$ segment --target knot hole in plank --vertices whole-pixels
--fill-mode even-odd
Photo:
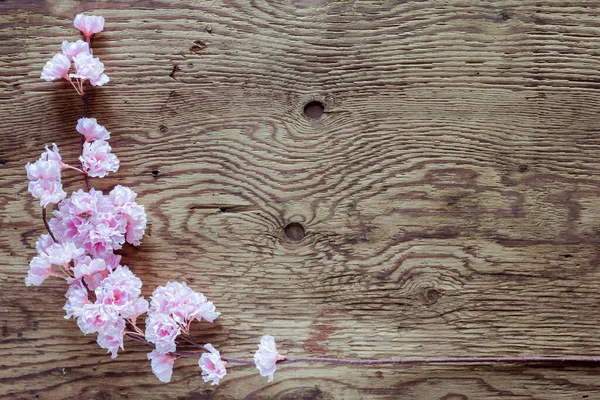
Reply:
[[[302,224],[296,222],[292,222],[287,224],[284,228],[284,232],[286,237],[289,242],[300,242],[305,236],[305,230]]]
[[[304,106],[304,113],[309,119],[316,120],[321,118],[324,113],[325,107],[323,103],[319,101],[314,100],[309,102]]]

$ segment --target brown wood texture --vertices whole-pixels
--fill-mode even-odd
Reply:
[[[112,132],[111,143],[122,164],[118,173],[91,182],[103,190],[120,183],[133,188],[148,211],[149,229],[141,247],[124,250],[124,263],[143,279],[145,295],[170,280],[182,280],[208,296],[223,314],[214,325],[197,324],[192,334],[200,342],[212,342],[226,356],[251,357],[262,334],[275,335],[281,353],[297,356],[326,356],[356,358],[466,356],[533,356],[600,355],[600,153],[600,11],[597,1],[480,1],[172,0],[134,1],[8,0],[0,2],[0,341],[0,393],[8,398],[37,399],[207,398],[228,399],[600,399],[600,368],[583,365],[474,365],[355,367],[297,364],[280,367],[271,385],[252,367],[234,366],[218,388],[203,383],[195,360],[177,360],[171,384],[161,384],[152,374],[144,345],[129,342],[115,361],[95,344],[94,335],[82,336],[74,321],[63,319],[65,283],[52,279],[39,288],[25,288],[24,281],[36,239],[44,230],[37,202],[27,193],[24,163],[37,159],[46,144],[57,142],[66,160],[76,162],[79,139],[74,127],[83,105],[67,83],[44,83],[39,77],[44,62],[60,49],[60,41],[78,39],[71,20],[78,11],[106,16],[106,30],[93,41],[94,53],[104,61],[111,83],[92,91],[90,113]],[[303,107],[312,100],[324,103],[324,113],[318,120],[306,117]],[[63,180],[68,192],[82,187],[81,177],[67,171]]]

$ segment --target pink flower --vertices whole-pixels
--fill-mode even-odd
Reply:
[[[108,198],[111,204],[118,209],[122,209],[126,208],[135,203],[135,201],[137,194],[127,187],[120,185],[118,185],[113,188],[113,190],[109,193]]]
[[[62,43],[62,51],[64,56],[68,58],[68,60],[72,61],[74,57],[81,53],[90,53],[89,45],[86,41],[78,40],[75,42],[69,42],[65,40]]]
[[[87,304],[91,304],[88,295],[88,291],[80,280],[75,280],[71,282],[71,283],[67,292],[65,296],[67,300],[63,308],[66,312],[65,320],[73,317],[77,318],[81,316],[82,312],[82,308]]]
[[[92,188],[89,192],[84,192],[81,188],[77,192],[73,192],[69,200],[70,212],[74,215],[87,219],[97,213],[100,207],[102,208],[103,197],[102,192],[96,190]]]
[[[47,249],[56,242],[54,242],[54,241],[49,234],[42,234],[38,239],[35,244],[36,250],[39,254],[46,253]]]
[[[29,180],[37,180],[41,179],[50,180],[60,180],[61,175],[60,172],[62,168],[62,160],[57,147],[53,142],[51,151],[46,145],[46,151],[42,153],[39,159],[33,164],[27,162],[26,167],[27,175]]]
[[[68,74],[70,78],[77,78],[83,81],[88,80],[92,86],[101,86],[104,84],[109,82],[108,76],[104,74],[104,64],[96,57],[95,59],[90,53],[80,53],[73,58],[73,62],[75,69],[75,73]]]
[[[146,325],[145,338],[150,342],[155,344],[156,348],[159,352],[164,354],[176,351],[175,339],[180,334],[181,330],[178,324],[172,318],[167,315],[159,313],[150,313],[149,316],[146,320]]]
[[[123,348],[124,329],[126,325],[125,318],[134,318],[148,309],[148,302],[139,296],[141,292],[141,281],[125,266],[118,266],[111,272],[107,273],[109,268],[103,259],[91,259],[87,256],[80,259],[74,271],[76,279],[72,280],[67,296],[67,302],[64,308],[67,312],[66,318],[73,316],[77,317],[77,323],[84,334],[98,332],[97,343],[112,354],[112,358],[117,357],[118,348]],[[94,292],[96,299],[95,303],[91,303],[88,299],[88,292],[81,279],[92,281],[87,287],[97,286]],[[101,281],[91,277],[104,277]]]
[[[83,279],[87,286],[91,290],[95,290],[98,286],[108,275],[110,270],[103,259],[99,258],[92,259],[88,256],[79,258],[73,270],[74,275],[76,279]]]
[[[123,345],[124,331],[126,324],[123,319],[118,319],[115,324],[106,327],[100,331],[97,338],[97,342],[100,347],[107,350],[111,355],[113,359],[117,357],[117,353],[119,348],[123,349]]]
[[[97,302],[102,304],[109,305],[119,311],[121,317],[126,318],[133,317],[139,310],[140,304],[136,304],[141,293],[142,281],[125,266],[119,266],[113,271],[101,282],[99,287],[95,291]]]
[[[104,126],[97,124],[97,120],[94,118],[80,118],[77,123],[76,130],[84,136],[87,142],[91,142],[97,140],[108,140],[110,137],[110,132],[108,132]]]
[[[73,259],[74,260],[83,255],[84,251],[83,249],[77,247],[74,243],[70,242],[66,242],[64,243],[56,243],[46,248],[45,252],[50,262],[54,265],[61,266],[68,270],[70,267],[69,265]]]
[[[56,162],[60,165],[62,170],[64,165],[62,162],[62,157],[60,156],[58,148],[55,143],[52,143],[52,150],[48,149],[48,146],[45,146],[45,152],[44,154],[43,152],[41,157],[45,159],[46,160]]]
[[[149,309],[149,302],[142,297],[136,299],[128,310],[127,318],[135,323],[138,317],[145,313],[147,313]]]
[[[77,323],[82,332],[86,334],[110,330],[110,326],[115,326],[118,322],[120,318],[116,309],[110,305],[95,303],[92,304],[85,304],[81,309],[81,314],[78,319]]]
[[[28,190],[34,198],[40,199],[40,206],[45,208],[48,204],[53,203],[57,203],[66,197],[66,193],[63,191],[61,183],[57,181],[43,180],[29,182],[28,186]]]
[[[40,180],[57,181],[59,182],[61,177],[61,166],[58,162],[41,158],[32,164],[27,162],[25,169],[26,168],[27,175],[29,180],[32,181]]]
[[[66,193],[62,189],[61,177],[62,161],[57,147],[54,143],[51,151],[46,146],[46,151],[40,157],[40,159],[33,163],[27,163],[25,167],[27,172],[27,176],[30,181],[28,185],[28,191],[36,198],[40,199],[40,206],[45,207],[50,203],[57,203],[66,197]]]
[[[80,160],[84,169],[89,176],[102,178],[110,172],[116,172],[119,167],[119,160],[115,155],[111,153],[111,148],[107,141],[101,140],[97,140],[93,142],[87,142],[84,144],[83,153],[80,157]]]
[[[31,261],[29,265],[29,271],[27,276],[25,280],[26,286],[40,286],[44,281],[48,277],[53,276],[57,276],[57,274],[54,270],[52,265],[49,260],[45,257],[35,256]]]
[[[144,234],[146,227],[147,219],[144,207],[138,204],[134,201],[137,195],[130,189],[121,185],[117,185],[108,195],[108,199],[114,206],[127,220],[126,235],[125,237],[126,241],[136,246],[140,245],[140,241]]]
[[[218,385],[220,380],[226,375],[226,371],[225,364],[221,359],[220,352],[215,349],[211,344],[207,344],[203,347],[210,353],[204,353],[200,358],[198,363],[202,371],[202,375],[204,382],[212,381],[212,385]]]
[[[61,165],[54,161],[49,161],[42,158],[32,164],[28,162],[25,167],[29,181],[33,181],[40,180],[59,181],[61,176]]]
[[[148,359],[151,360],[152,371],[156,376],[159,380],[165,383],[169,383],[171,379],[174,362],[176,357],[161,353],[155,349],[147,355]]]
[[[276,365],[277,361],[286,359],[277,352],[274,338],[269,335],[264,335],[261,339],[258,349],[254,356],[255,365],[259,370],[261,376],[269,376],[268,382],[273,382],[273,375],[276,370]]]
[[[174,282],[169,282],[164,286],[160,286],[153,292],[150,311],[154,313],[160,313],[172,316],[175,321],[185,329],[193,319],[198,319],[199,321],[203,318],[212,323],[221,313],[216,312],[213,303],[208,301],[204,295],[195,292],[184,283]]]
[[[91,220],[87,228],[83,233],[82,237],[86,250],[96,257],[102,257],[107,253],[121,248],[124,241],[124,236],[126,224],[126,220],[122,218],[117,214],[110,212],[96,214]]]
[[[107,252],[101,255],[97,255],[96,257],[102,258],[110,269],[113,270],[119,266],[122,256],[115,254],[111,252]]]
[[[30,263],[30,269],[25,282],[27,286],[33,285],[37,286],[41,285],[46,278],[50,276],[60,276],[54,269],[55,266],[61,267],[65,270],[71,269],[69,265],[73,259],[80,257],[83,253],[83,250],[76,247],[71,241],[63,244],[55,243],[47,245],[48,240],[44,237],[39,239],[36,247],[38,250],[38,256],[34,257]]]
[[[125,241],[127,219],[116,209],[102,192],[91,189],[89,193],[81,191],[74,192],[70,198],[62,201],[54,212],[55,217],[49,221],[50,227],[60,241],[68,240],[73,242],[95,258],[103,258],[112,270],[117,267],[120,258],[111,252],[120,249]]]
[[[87,16],[83,14],[77,14],[74,20],[74,26],[82,32],[86,38],[88,42],[92,35],[98,33],[102,31],[104,27],[104,18],[101,16]]]
[[[62,54],[58,53],[53,56],[51,60],[46,63],[40,76],[42,80],[49,81],[55,81],[60,79],[64,79],[69,80],[69,71],[71,67],[71,63],[68,57]]]

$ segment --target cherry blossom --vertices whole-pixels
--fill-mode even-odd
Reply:
[[[30,181],[28,185],[28,190],[35,198],[40,199],[40,206],[45,207],[51,203],[58,203],[67,196],[63,189],[61,181],[61,170],[63,166],[57,147],[54,143],[51,151],[46,146],[46,151],[41,154],[40,158],[32,164],[28,162],[25,167],[26,168],[27,176]]]
[[[73,63],[75,68],[75,73],[68,74],[70,78],[76,78],[81,80],[82,82],[89,81],[92,86],[100,86],[109,82],[109,78],[104,72],[104,64],[100,60],[89,53],[82,53],[77,54],[73,59]]]
[[[268,382],[273,382],[273,376],[276,370],[276,365],[277,361],[286,359],[278,353],[276,347],[274,338],[269,335],[264,335],[261,339],[259,347],[254,356],[255,365],[259,370],[261,376],[269,376]]]
[[[212,323],[221,313],[216,312],[213,303],[207,300],[205,296],[200,293],[195,292],[184,283],[176,282],[169,282],[164,286],[160,286],[152,293],[151,308],[151,312],[160,313],[171,315],[173,319],[185,329],[190,325],[188,324],[196,318],[199,322],[202,318]]]
[[[96,303],[85,304],[81,309],[81,315],[77,318],[77,323],[79,327],[84,334],[88,334],[103,331],[110,331],[112,327],[119,323],[120,318],[119,317],[118,311],[115,307],[96,302]]]
[[[125,266],[119,266],[113,271],[101,282],[99,287],[95,290],[96,302],[111,306],[118,310],[120,314],[123,318],[128,318],[135,315],[135,310],[136,302],[141,293],[142,281],[136,276]]]
[[[103,259],[99,258],[93,259],[87,255],[78,260],[73,270],[74,276],[77,279],[83,279],[87,287],[91,290],[95,290],[98,286],[108,275],[110,270]]]
[[[126,234],[125,238],[127,242],[137,246],[139,245],[146,229],[147,219],[144,207],[142,205],[138,205],[135,201],[137,194],[127,187],[118,185],[108,194],[108,199],[119,213],[126,218],[127,222],[126,229]]]
[[[218,385],[220,380],[226,375],[226,371],[225,364],[222,360],[219,352],[211,344],[207,344],[203,347],[209,352],[201,355],[198,363],[202,371],[202,375],[204,382],[212,381],[212,385]]]
[[[72,61],[74,57],[81,53],[90,53],[90,49],[88,43],[82,40],[78,40],[75,42],[69,42],[65,40],[62,43],[62,54],[69,59],[68,60]]]
[[[119,167],[119,160],[111,151],[111,147],[106,140],[97,140],[92,142],[87,142],[84,144],[82,156],[79,157],[85,172],[91,177],[104,177],[110,172],[116,172]]]
[[[65,319],[69,319],[73,317],[77,318],[81,316],[83,307],[87,304],[91,304],[88,291],[83,283],[79,280],[75,280],[70,283],[69,288],[65,296],[67,300],[64,307],[63,307],[66,312]]]
[[[91,189],[88,193],[80,190],[72,194],[70,198],[63,200],[54,212],[55,217],[49,221],[49,225],[59,240],[68,240],[83,248],[96,258],[102,258],[114,269],[119,263],[119,257],[112,252],[121,248],[127,238],[135,238],[131,242],[137,245],[144,232],[146,224],[146,215],[143,207],[135,203],[133,195],[127,203],[117,206],[115,202],[116,192],[127,192],[131,190],[120,185],[111,192],[113,197],[103,195],[102,192]]]
[[[110,138],[110,134],[104,126],[98,124],[96,118],[84,118],[79,118],[76,128],[76,130],[84,136],[87,142],[91,142],[97,140],[107,140]]]
[[[142,297],[136,299],[128,310],[127,317],[131,322],[135,324],[138,317],[148,312],[149,308],[149,302]]]
[[[111,354],[111,358],[117,358],[117,353],[119,348],[123,349],[123,344],[124,332],[126,324],[123,319],[118,319],[115,323],[100,331],[97,338],[97,342],[100,347],[107,350]]]
[[[165,354],[176,351],[175,338],[181,333],[181,329],[174,319],[165,314],[159,313],[153,313],[150,309],[149,316],[146,320],[146,326],[145,337],[147,341],[154,343],[158,351]]]
[[[61,202],[60,201],[65,198],[66,194],[63,190],[61,183],[57,181],[43,180],[39,180],[37,181],[33,181],[29,183],[28,190],[32,195],[34,197],[40,199],[40,205],[45,208],[48,204]]]
[[[152,371],[157,377],[161,381],[165,383],[169,383],[171,379],[174,362],[176,357],[161,353],[155,349],[152,352],[148,353],[147,357],[151,362]]]
[[[54,81],[58,80],[63,79],[69,80],[69,71],[71,68],[71,62],[68,57],[63,54],[57,53],[44,65],[40,78],[46,81]]]
[[[74,26],[82,32],[86,38],[86,42],[90,40],[91,36],[104,30],[104,17],[100,16],[89,16],[82,14],[77,14],[74,20]]]
[[[54,270],[52,265],[47,258],[41,257],[34,257],[31,261],[29,265],[29,271],[27,276],[25,280],[26,286],[39,286],[43,283],[45,279],[51,276],[59,276]]]
[[[71,241],[63,244],[55,243],[46,246],[46,243],[41,244],[40,241],[46,242],[48,240],[40,238],[39,245],[35,245],[38,250],[38,255],[31,260],[29,273],[25,281],[27,286],[35,285],[39,287],[48,276],[60,276],[65,277],[69,270],[71,261],[77,258],[83,254],[83,250],[76,247]],[[60,273],[54,269],[59,268]]]

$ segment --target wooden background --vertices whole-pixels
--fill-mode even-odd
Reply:
[[[0,2],[0,390],[8,398],[37,399],[211,398],[224,399],[600,399],[600,368],[583,365],[481,365],[366,367],[297,364],[280,367],[271,385],[252,367],[231,367],[219,388],[203,384],[195,360],[177,360],[171,384],[161,384],[151,372],[144,345],[129,342],[115,361],[96,345],[94,335],[82,336],[73,320],[63,320],[64,283],[54,279],[35,289],[23,285],[36,238],[44,231],[37,202],[27,193],[24,163],[37,159],[45,144],[57,142],[66,161],[76,162],[79,138],[74,128],[83,104],[67,83],[46,83],[38,78],[45,62],[60,49],[60,41],[78,39],[71,19],[80,11],[106,16],[106,29],[93,43],[94,53],[103,60],[112,82],[92,92],[90,113],[113,133],[111,143],[123,166],[106,180],[92,179],[96,188],[109,189],[117,183],[132,187],[148,210],[149,228],[141,248],[124,250],[124,262],[144,280],[144,295],[170,280],[182,280],[208,296],[223,314],[215,325],[195,325],[195,339],[215,344],[226,356],[251,357],[262,334],[275,335],[281,353],[297,356],[379,357],[600,355],[600,153],[600,11],[597,1],[505,1],[149,0],[132,1],[6,0]],[[320,119],[309,119],[302,110],[309,101],[322,101],[326,111]],[[69,192],[83,186],[80,175],[65,172],[64,183]],[[284,226],[301,223],[307,235],[300,240]]]

